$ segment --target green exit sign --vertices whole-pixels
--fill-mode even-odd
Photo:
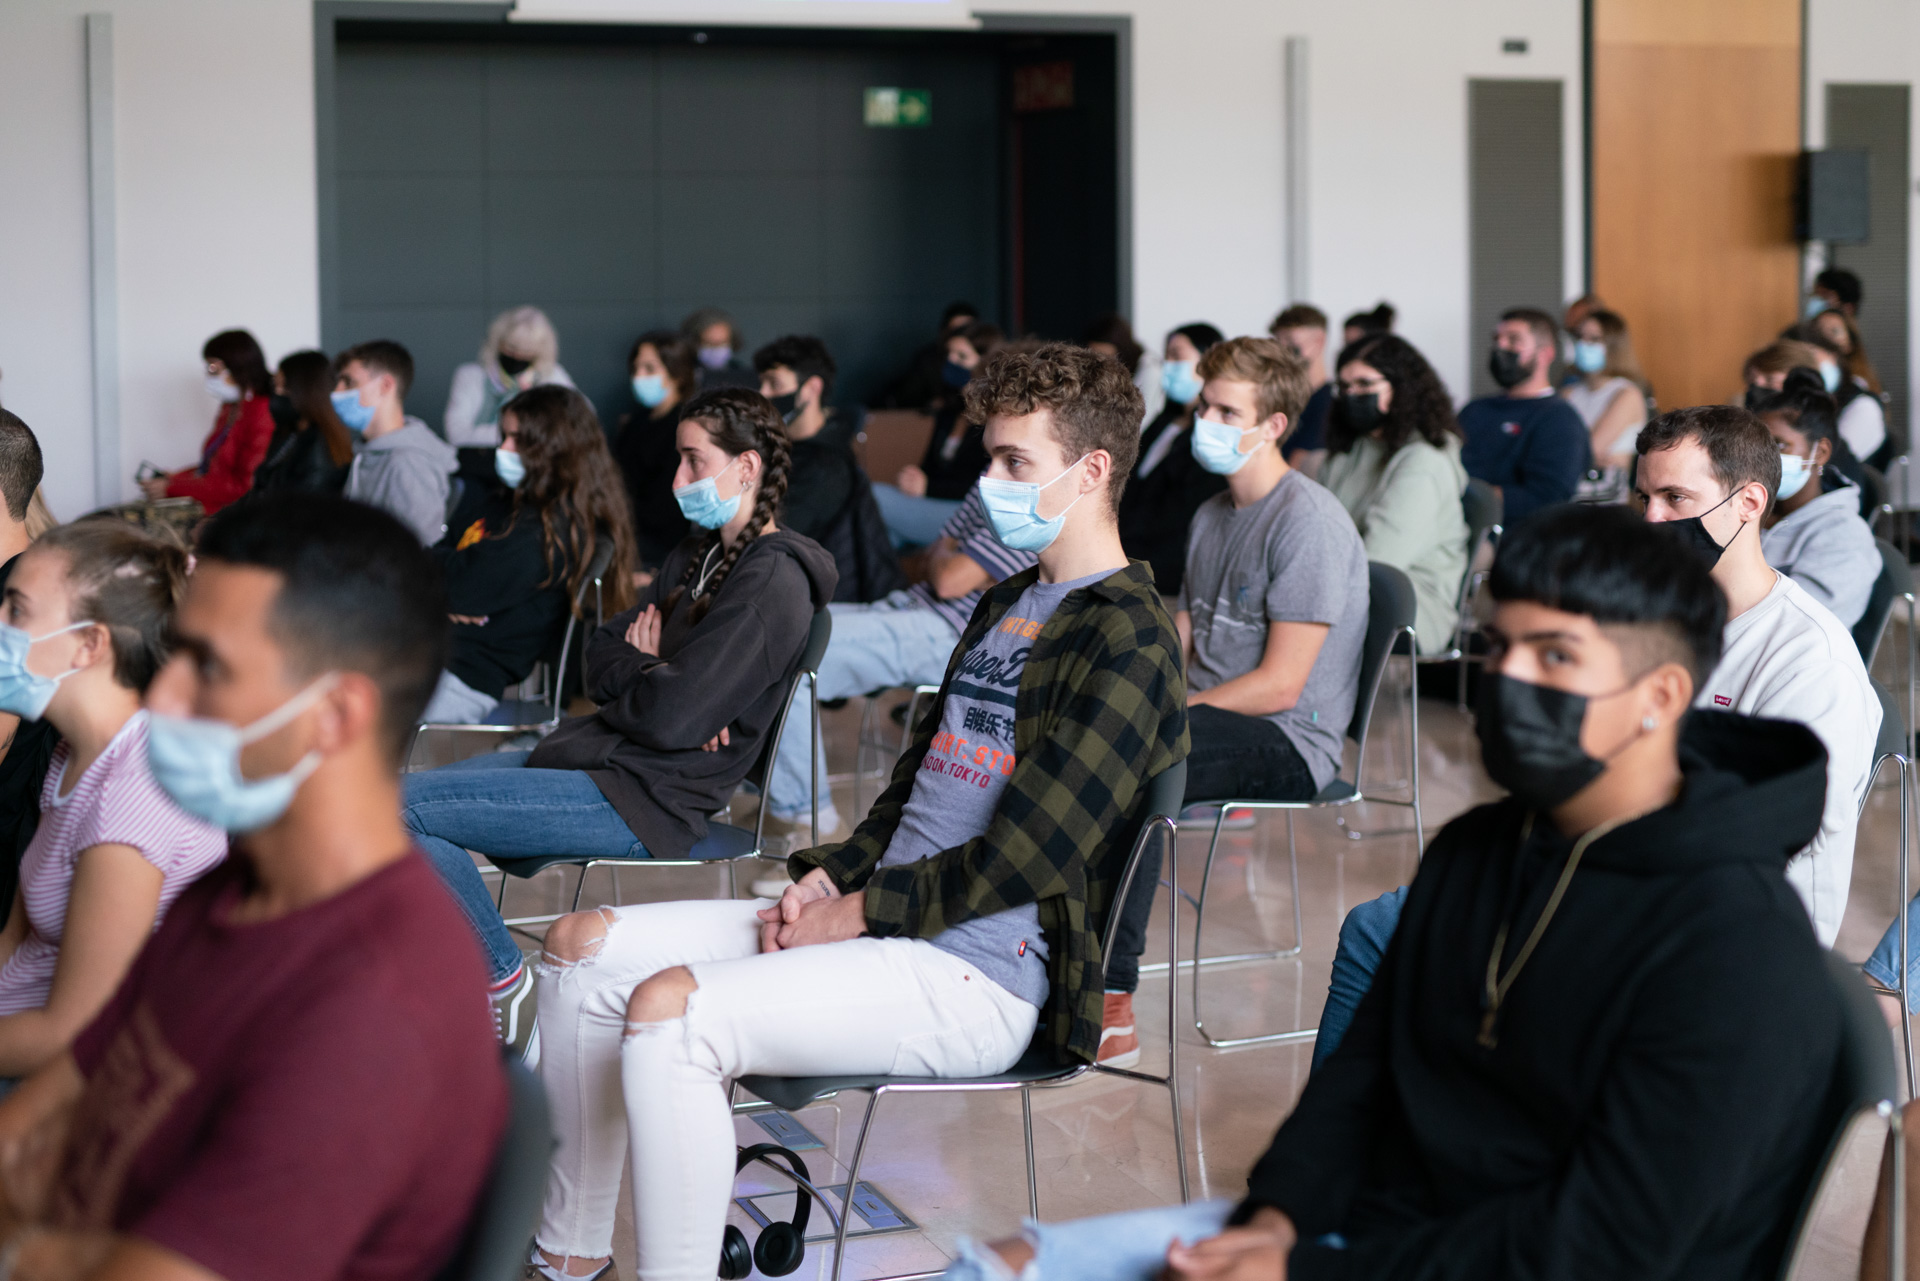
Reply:
[[[864,121],[867,126],[881,128],[923,128],[931,125],[931,91],[924,89],[908,89],[893,87],[869,87],[864,92]]]

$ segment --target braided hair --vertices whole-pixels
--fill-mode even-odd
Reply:
[[[752,451],[761,458],[760,482],[744,533],[723,555],[715,569],[698,585],[693,581],[721,538],[720,530],[709,531],[692,557],[681,580],[666,600],[664,613],[671,614],[684,595],[698,588],[689,617],[692,624],[700,622],[747,546],[770,526],[786,495],[790,472],[790,444],[782,418],[767,399],[756,391],[735,387],[711,389],[687,403],[680,421],[695,423],[706,431],[713,444],[733,459]]]

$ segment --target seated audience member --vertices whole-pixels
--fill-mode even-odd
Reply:
[[[935,423],[921,463],[902,467],[893,485],[875,484],[873,493],[897,546],[925,546],[932,543],[988,464],[981,427],[965,418],[964,390],[988,355],[1005,340],[1000,330],[990,323],[976,322],[947,338],[947,358],[943,368],[943,397],[935,413]]]
[[[434,545],[446,530],[450,477],[457,463],[456,450],[419,419],[405,413],[404,401],[413,377],[413,359],[402,345],[384,339],[353,346],[337,358],[337,384],[330,400],[346,427],[363,435],[365,443],[350,465],[344,497],[386,511],[411,528],[424,547]]]
[[[1838,400],[1840,411],[1838,430],[1855,456],[1870,466],[1884,470],[1896,452],[1888,433],[1882,387],[1878,375],[1867,355],[1857,324],[1846,312],[1834,308],[1817,314],[1804,326],[1808,339],[1840,361],[1840,385],[1828,389]]]
[[[1570,301],[1564,310],[1561,322],[1562,331],[1571,339],[1587,317],[1599,311],[1607,310],[1606,305],[1596,293],[1586,293]],[[1566,352],[1568,364],[1573,364],[1571,351]]]
[[[1843,387],[1844,379],[1835,355],[1816,345],[1795,339],[1780,339],[1749,355],[1743,367],[1744,396],[1741,403],[1752,411],[1784,388],[1787,375],[1796,368],[1807,369],[1819,378],[1821,387],[1831,396]],[[1836,431],[1829,465],[1861,490],[1861,516],[1870,522],[1875,515],[1867,495],[1866,472],[1860,460],[1847,444],[1845,435]]]
[[[1834,309],[1842,312],[1850,319],[1857,319],[1858,309],[1863,299],[1862,283],[1856,274],[1846,269],[1829,267],[1818,274],[1805,303],[1806,314],[1810,319],[1824,309]]]
[[[1832,613],[1849,632],[1863,614],[1883,564],[1870,527],[1861,517],[1858,488],[1829,466],[1836,437],[1836,406],[1809,370],[1790,372],[1786,388],[1762,403],[1757,414],[1778,445],[1782,472],[1775,505],[1764,521],[1761,547],[1767,563],[1788,577]]]
[[[1321,479],[1358,527],[1367,558],[1405,571],[1416,592],[1418,649],[1428,654],[1447,650],[1458,628],[1458,593],[1467,568],[1468,531],[1461,499],[1468,479],[1460,461],[1460,437],[1447,391],[1436,373],[1413,346],[1394,334],[1364,339],[1339,354],[1339,394],[1327,436],[1328,458]]]
[[[1033,553],[1009,549],[995,538],[977,487],[965,500],[929,550],[927,578],[874,604],[833,604],[833,632],[818,674],[820,700],[842,699],[892,687],[940,684],[957,644],[985,590],[1035,564]],[[765,831],[776,836],[807,833],[813,820],[807,770],[810,758],[821,800],[818,818],[821,845],[845,838],[844,820],[831,799],[823,740],[815,737],[811,759],[807,748],[807,690],[796,690],[793,710],[767,785]]]
[[[296,351],[281,360],[275,374],[275,389],[270,402],[275,428],[265,457],[254,473],[250,497],[298,492],[339,493],[353,457],[353,437],[332,407],[331,395],[335,382],[331,361],[322,351]]]
[[[1647,390],[1626,324],[1615,312],[1594,308],[1568,331],[1574,339],[1570,362],[1576,376],[1561,387],[1560,395],[1579,415],[1586,428],[1593,466],[1600,471],[1604,490],[1594,496],[1617,502],[1624,497],[1637,434],[1647,421]]]
[[[1188,800],[1251,799],[1308,800],[1339,772],[1346,728],[1354,712],[1369,609],[1367,554],[1352,519],[1330,491],[1286,465],[1279,448],[1308,394],[1304,361],[1276,340],[1242,337],[1214,346],[1200,362],[1201,388],[1191,450],[1205,468],[1227,478],[1227,490],[1204,503],[1193,518],[1184,583],[1173,616],[1184,648],[1192,738],[1186,793]],[[1158,851],[1149,853],[1116,930],[1115,967],[1110,970],[1102,1061],[1125,1067],[1140,1053],[1130,1006],[1159,871]]]
[[[697,383],[699,390],[712,390],[724,387],[755,388],[757,377],[742,355],[746,343],[732,317],[721,309],[708,307],[697,310],[684,319],[680,328],[681,335],[694,351],[698,368]]]
[[[1392,333],[1397,314],[1396,308],[1382,299],[1372,311],[1351,313],[1343,323],[1343,347],[1348,346],[1366,336]]]
[[[1106,312],[1095,318],[1081,336],[1083,344],[1096,353],[1114,358],[1126,369],[1143,397],[1144,406],[1143,427],[1157,416],[1164,404],[1164,389],[1162,385],[1162,363],[1159,355],[1146,349],[1136,337],[1128,320],[1118,312]]]
[[[906,369],[889,384],[879,397],[877,407],[930,412],[946,387],[943,377],[943,368],[947,358],[946,340],[980,319],[980,309],[969,302],[953,301],[944,309],[935,336],[916,350]]]
[[[671,329],[643,332],[631,349],[628,363],[636,406],[622,418],[615,432],[613,450],[628,492],[640,568],[644,575],[654,572],[687,536],[690,526],[672,496],[679,461],[676,433],[683,405],[697,393],[698,369],[691,343]]]
[[[19,1078],[49,1062],[101,1011],[161,917],[192,881],[218,864],[227,854],[226,832],[184,812],[161,791],[148,767],[148,719],[141,697],[166,658],[175,602],[185,580],[187,554],[115,520],[88,520],[51,531],[25,552],[7,582],[0,629],[0,709],[27,722],[46,722],[61,736],[40,796],[42,819],[20,863],[20,889],[0,936],[0,1078]]]
[[[600,710],[568,719],[531,752],[497,752],[406,778],[403,818],[451,888],[486,947],[503,1036],[514,1043],[531,1030],[518,1020],[531,981],[467,850],[511,858],[539,854],[682,858],[706,833],[708,815],[722,808],[759,754],[804,648],[813,612],[832,599],[833,560],[815,544],[774,524],[790,475],[788,445],[778,415],[758,392],[725,387],[690,401],[678,427],[681,462],[675,498],[700,531],[671,555],[634,606],[597,629],[587,644],[587,693]]]
[[[272,379],[263,353],[254,337],[246,330],[226,330],[211,337],[203,348],[206,389],[220,405],[197,465],[139,482],[147,499],[186,498],[198,500],[209,514],[245,495],[252,483],[254,472],[266,455],[274,426],[269,404]]]
[[[1527,307],[1506,311],[1497,325],[1488,366],[1495,382],[1503,388],[1502,394],[1471,400],[1457,416],[1465,441],[1461,458],[1468,474],[1501,490],[1505,520],[1509,525],[1538,509],[1570,500],[1589,462],[1588,432],[1577,411],[1555,394],[1549,378],[1557,344],[1555,323],[1547,314]]]
[[[1203,355],[1225,339],[1213,325],[1195,322],[1174,330],[1167,335],[1162,375],[1163,408],[1145,425],[1140,437],[1139,454],[1121,501],[1118,521],[1122,542],[1130,557],[1148,562],[1162,595],[1177,596],[1184,580],[1188,531],[1197,508],[1227,487],[1224,478],[1200,465],[1190,447],[1190,430],[1202,382],[1196,370]]]
[[[1328,420],[1335,393],[1326,363],[1328,320],[1323,311],[1309,304],[1295,303],[1278,313],[1269,327],[1269,335],[1290,348],[1306,362],[1311,393],[1283,447],[1283,455],[1290,465],[1316,480],[1326,457]]]
[[[13,902],[20,861],[37,828],[42,785],[60,734],[45,720],[24,720],[10,713],[0,712],[0,902]],[[33,527],[33,512],[44,470],[42,451],[32,430],[16,415],[0,409],[0,593],[37,534]]]
[[[591,1275],[609,1256],[623,1161],[629,1156],[639,1275],[703,1278],[712,1272],[733,1187],[735,1142],[726,1082],[747,1073],[891,1072],[966,1077],[1005,1070],[1026,1051],[1045,1010],[1043,1044],[1066,1063],[1094,1058],[1101,1007],[1095,938],[1146,800],[1148,778],[1182,757],[1187,741],[1174,632],[1144,568],[1128,562],[1114,527],[1115,500],[1137,445],[1141,398],[1118,363],[1062,343],[997,355],[967,389],[968,414],[985,424],[992,469],[980,484],[989,519],[1003,543],[1038,555],[1038,566],[992,588],[973,617],[932,713],[921,720],[888,788],[848,842],[800,852],[792,864],[806,875],[776,903],[708,901],[605,908],[562,918],[549,930],[539,984],[542,1060],[559,1140],[536,1242],[541,1276]]]
[[[445,441],[457,447],[494,447],[500,443],[500,412],[503,406],[524,390],[543,385],[575,386],[560,361],[557,334],[543,310],[525,305],[498,314],[490,324],[477,360],[459,365],[453,376],[443,420]]]
[[[1830,1092],[1842,1044],[1842,1013],[1816,940],[1781,873],[1787,858],[1819,826],[1825,755],[1805,727],[1688,707],[1718,655],[1725,601],[1702,567],[1620,507],[1570,507],[1541,514],[1507,534],[1493,572],[1492,650],[1477,729],[1488,771],[1511,795],[1455,818],[1433,840],[1407,896],[1405,918],[1351,1027],[1250,1173],[1246,1197],[1027,1229],[1025,1239],[963,1248],[949,1281],[1099,1277],[1107,1280],[1540,1276],[1774,1278],[1808,1179],[1829,1138]]]
[[[520,683],[559,640],[600,539],[611,539],[614,553],[603,581],[603,595],[616,614],[632,602],[633,546],[626,501],[607,450],[605,433],[587,398],[570,387],[547,385],[519,394],[500,410],[494,484],[468,482],[446,535],[432,551],[441,568],[452,627],[448,663],[422,718],[427,722],[472,724],[486,720],[510,685]]]
[[[471,992],[484,973],[467,931],[398,819],[397,763],[444,659],[444,608],[430,563],[411,533],[389,516],[325,496],[295,494],[221,514],[208,527],[177,616],[175,654],[149,691],[148,754],[160,786],[190,813],[239,833],[231,859],[180,897],[98,1019],[0,1104],[0,1145],[45,1159],[10,1163],[1,1181],[6,1255],[21,1277],[430,1277],[447,1262],[468,1223],[506,1123],[507,1093],[497,1050]]]

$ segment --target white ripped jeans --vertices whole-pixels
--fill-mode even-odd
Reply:
[[[609,1255],[623,1152],[629,1153],[639,1276],[647,1281],[709,1281],[714,1276],[734,1177],[735,1145],[727,1082],[744,1074],[891,1073],[962,1077],[1000,1073],[1020,1058],[1034,1034],[1039,1012],[958,958],[921,940],[864,938],[761,955],[756,912],[771,901],[706,900],[607,908],[608,936],[585,961],[544,961],[538,969],[538,1013],[544,1077],[558,1140],[536,1243],[553,1254],[595,1259]],[[630,1026],[627,1005],[636,985],[662,970],[685,965],[698,983],[681,1018]]]

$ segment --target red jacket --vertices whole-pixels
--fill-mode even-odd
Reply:
[[[210,515],[249,491],[255,471],[266,455],[274,428],[268,397],[248,394],[240,401],[222,406],[204,444],[201,464],[173,473],[168,480],[166,496],[198,499]]]

